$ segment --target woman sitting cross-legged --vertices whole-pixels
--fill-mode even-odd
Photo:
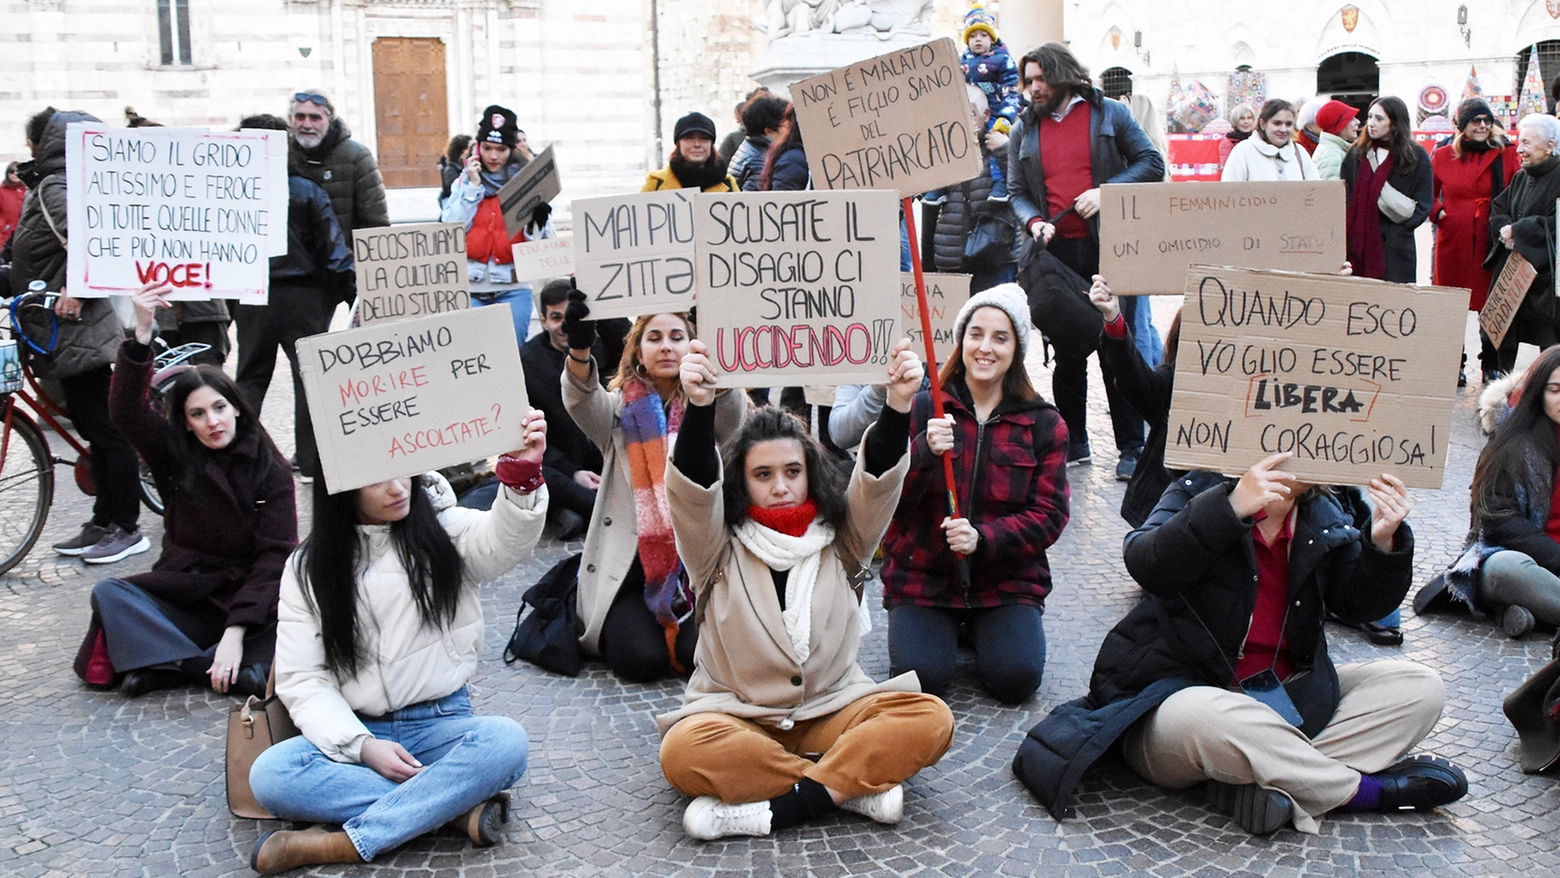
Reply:
[[[317,828],[266,833],[254,845],[250,864],[266,875],[314,863],[360,863],[449,822],[481,845],[496,842],[497,822],[507,816],[507,790],[527,768],[528,742],[523,728],[507,716],[474,717],[466,688],[481,653],[484,637],[479,585],[502,575],[530,554],[542,531],[547,503],[540,462],[545,449],[545,421],[534,409],[522,420],[522,449],[500,457],[496,473],[503,486],[488,512],[457,507],[450,486],[436,474],[396,479],[331,495],[322,479],[315,482],[313,532],[288,563],[282,584],[276,662],[276,690],[302,734],[268,749],[252,764],[250,779],[255,798],[280,819],[341,825],[339,831]]]
[[[203,365],[182,371],[164,401],[166,415],[153,400],[154,355],[151,347],[157,307],[166,308],[171,287],[148,284],[132,296],[137,322],[134,338],[121,343],[109,391],[109,416],[151,469],[166,506],[162,552],[151,572],[100,581],[92,590],[92,622],[76,662],[76,673],[93,686],[106,687],[122,676],[121,689],[128,697],[200,681],[216,691],[246,695],[263,693],[275,643],[278,588],[286,558],[298,541],[292,472],[234,382],[218,367]]]
[[[902,817],[904,780],[939,760],[952,741],[953,717],[942,700],[922,692],[913,673],[877,684],[855,662],[866,615],[851,578],[868,564],[887,523],[907,467],[908,409],[924,372],[904,339],[891,357],[887,406],[866,436],[848,486],[798,419],[770,406],[751,414],[718,457],[715,449],[714,371],[699,341],[682,361],[680,377],[689,403],[666,480],[678,550],[688,568],[702,620],[694,670],[680,709],[656,719],[662,734],[661,767],[673,787],[696,797],[683,815],[686,834],[704,840],[733,835],[763,836],[841,808],[892,824]]]
[[[1309,486],[1280,468],[1290,453],[1265,457],[1236,480],[1209,472],[1192,472],[1172,482],[1147,520],[1125,539],[1125,567],[1147,594],[1105,637],[1095,662],[1088,696],[1060,706],[1028,733],[1014,761],[1014,771],[1059,820],[1071,813],[1076,783],[1092,762],[1117,743],[1128,765],[1146,780],[1173,789],[1207,783],[1210,801],[1250,834],[1268,834],[1288,824],[1314,835],[1320,817],[1332,810],[1392,813],[1404,809],[1427,810],[1458,800],[1468,791],[1465,774],[1442,758],[1405,756],[1436,725],[1445,699],[1437,671],[1409,661],[1383,660],[1334,667],[1327,649],[1323,620],[1329,609],[1348,623],[1372,619],[1400,603],[1412,577],[1414,538],[1404,520],[1411,509],[1402,481],[1386,472],[1369,484],[1369,507],[1358,488]]]

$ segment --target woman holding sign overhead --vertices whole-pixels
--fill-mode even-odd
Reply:
[[[314,484],[313,531],[286,565],[282,579],[275,667],[276,691],[302,734],[267,749],[251,766],[250,780],[255,799],[281,820],[331,825],[263,833],[252,848],[251,866],[264,875],[315,863],[363,863],[421,834],[449,825],[466,832],[476,845],[493,844],[508,812],[508,790],[526,770],[529,744],[524,730],[508,716],[474,716],[466,687],[483,649],[480,585],[501,576],[530,554],[541,534],[548,500],[541,469],[547,423],[534,409],[521,420],[522,447],[499,457],[496,471],[502,486],[490,512],[457,507],[451,487],[436,472],[330,493],[323,478]]]
[[[632,323],[616,375],[604,389],[599,379],[600,366],[590,352],[597,335],[583,292],[571,292],[564,325],[569,351],[562,383],[564,406],[579,427],[600,450],[605,462],[578,572],[577,610],[584,629],[579,642],[586,653],[601,655],[617,676],[633,682],[646,682],[691,671],[697,634],[690,586],[673,538],[665,477],[668,449],[682,422],[686,403],[679,378],[679,364],[693,339],[694,325],[686,312],[641,316]],[[722,441],[736,431],[746,410],[746,396],[739,390],[724,388],[715,395],[715,434]]]
[[[150,468],[165,503],[163,549],[151,571],[98,582],[91,594],[92,618],[74,670],[90,685],[104,689],[120,679],[122,693],[131,697],[199,682],[218,692],[250,695],[263,693],[275,646],[278,591],[283,565],[298,540],[292,471],[232,379],[220,369],[206,364],[180,372],[165,399],[153,392],[155,309],[168,307],[172,287],[148,284],[131,297],[137,321],[134,337],[121,343],[109,391],[109,416]]]
[[[1031,336],[1028,299],[1016,284],[1004,284],[973,295],[955,318],[956,348],[940,374],[946,417],[933,419],[930,390],[917,395],[913,411],[911,470],[883,545],[884,602],[889,611],[890,673],[917,672],[925,692],[942,693],[951,681],[962,633],[974,642],[980,684],[1004,703],[1019,704],[1038,689],[1044,670],[1045,642],[1041,613],[1052,582],[1045,551],[1060,535],[1070,516],[1066,476],[1067,428],[1055,408],[1032,389],[1023,361]],[[942,455],[953,455],[958,515],[950,515]]]
[[[532,291],[530,279],[515,277],[511,244],[554,237],[549,204],[538,204],[523,230],[509,236],[497,193],[527,163],[517,148],[520,133],[514,112],[494,104],[485,109],[463,174],[451,185],[450,195],[443,203],[439,220],[466,224],[466,251],[473,306],[507,304],[512,314],[518,345],[527,340],[532,312]]]

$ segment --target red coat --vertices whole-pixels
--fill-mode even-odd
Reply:
[[[15,229],[20,216],[25,195],[27,190],[22,186],[0,185],[0,245],[10,238]]]
[[[507,232],[498,197],[494,195],[485,197],[479,205],[466,238],[467,258],[472,261],[505,265],[513,263],[511,248],[512,243],[520,243],[527,240],[523,230],[510,237]]]
[[[1504,189],[1521,165],[1513,145],[1508,144],[1504,150],[1466,151],[1460,159],[1454,156],[1450,145],[1437,148],[1432,157],[1434,199],[1430,216],[1436,222],[1433,274],[1433,284],[1471,289],[1470,310],[1481,310],[1486,300],[1492,276],[1483,265],[1489,246],[1490,201],[1495,194]],[[1497,186],[1492,184],[1493,166],[1498,156],[1501,160],[1501,179]]]

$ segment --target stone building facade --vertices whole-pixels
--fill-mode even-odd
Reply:
[[[1253,3],[1242,0],[1200,0],[1187,4],[1170,4],[1149,0],[1069,4],[1066,32],[1074,51],[1097,76],[1111,69],[1130,74],[1133,93],[1146,94],[1162,107],[1177,72],[1182,85],[1197,79],[1222,99],[1227,98],[1229,75],[1244,65],[1265,75],[1268,95],[1292,99],[1319,93],[1361,95],[1356,83],[1373,73],[1378,77],[1373,93],[1401,96],[1413,111],[1427,88],[1440,88],[1454,108],[1473,69],[1486,95],[1518,95],[1518,75],[1534,43],[1540,45],[1545,85],[1560,73],[1560,0],[1299,0],[1283,3]]]

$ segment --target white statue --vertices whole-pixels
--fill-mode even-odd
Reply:
[[[764,20],[754,22],[755,28],[768,35],[771,43],[784,38],[812,33],[827,34],[873,34],[884,41],[901,33],[931,35],[929,20],[932,13],[934,0],[766,0]]]

